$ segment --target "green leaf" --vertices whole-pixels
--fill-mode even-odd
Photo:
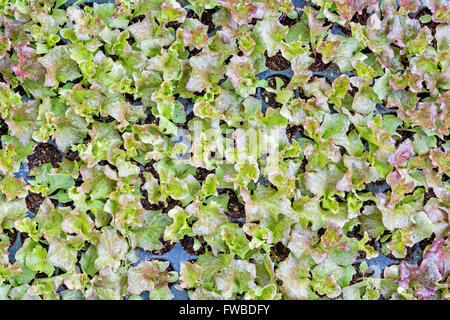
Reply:
[[[55,4],[54,10],[55,9],[57,9],[63,5],[70,0],[57,0]]]
[[[169,240],[173,241],[177,241],[179,239],[170,239],[165,237],[165,232],[171,223],[169,218],[173,218],[169,211],[169,217],[166,214],[159,213],[157,212],[147,211],[145,215],[142,218],[142,226],[138,228],[131,228],[129,234],[130,244],[132,248],[140,247],[146,250],[152,251],[153,250],[158,250],[162,248],[162,245],[160,241],[163,237]]]
[[[172,220],[172,224],[167,226],[164,231],[164,239],[174,242],[179,241],[185,235],[191,235],[192,231],[187,221],[188,217],[187,213],[182,208],[177,206],[169,211],[168,215]]]
[[[322,134],[322,138],[326,140],[331,137],[336,138],[342,137],[347,132],[350,122],[344,115],[340,114],[326,114],[323,122],[320,128],[321,134]]]

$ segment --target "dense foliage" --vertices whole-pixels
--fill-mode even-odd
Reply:
[[[148,290],[150,299],[172,299],[171,286],[188,290],[191,299],[450,299],[450,246],[449,234],[450,187],[449,182],[450,12],[447,0],[314,0],[300,10],[287,0],[192,0],[188,3],[171,0],[118,0],[114,3],[75,3],[62,0],[0,0],[0,113],[1,119],[0,180],[0,299],[138,299]],[[179,271],[162,259],[142,259],[140,252],[164,253],[177,242],[198,259],[182,263]],[[372,259],[382,255],[396,262],[382,270],[370,266]],[[239,148],[237,140],[250,131],[250,143]],[[412,260],[413,252],[420,252],[421,258]]]

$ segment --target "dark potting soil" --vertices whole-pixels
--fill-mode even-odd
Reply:
[[[425,192],[424,196],[423,205],[424,205],[430,200],[428,199],[435,198],[436,198],[436,196],[434,192],[433,188],[429,187],[427,192]]]
[[[329,63],[325,64],[322,60],[322,55],[318,52],[317,52],[311,57],[315,59],[314,60],[313,64],[309,66],[308,70],[315,72],[322,71],[323,71],[329,67],[331,63]]]
[[[154,164],[157,162],[154,160],[152,160],[144,166],[144,171],[149,172],[151,173],[153,177],[159,181],[159,175],[155,168],[154,169]],[[143,183],[145,183],[144,181]]]
[[[182,24],[176,21],[171,21],[165,24],[166,29],[167,28],[173,28],[175,30],[179,29],[177,28]]]
[[[359,249],[358,254],[356,258],[356,259],[360,260],[358,259],[362,259],[366,258],[366,252],[365,252],[361,250],[360,251]]]
[[[27,233],[23,232],[20,233],[20,237],[22,244],[23,244],[28,237],[29,237]]]
[[[245,209],[245,205],[239,201],[239,199],[234,190],[228,188],[218,193],[221,194],[225,193],[229,198],[227,207],[227,211],[225,213],[232,221],[234,220],[241,219],[246,217]]]
[[[365,54],[369,54],[373,52],[372,51],[370,48],[366,47],[362,50],[361,49],[361,53]]]
[[[353,97],[355,96],[358,91],[358,88],[353,86],[351,86],[351,91],[350,89],[349,94]]]
[[[291,27],[291,26],[295,25],[298,21],[298,18],[294,19],[289,18],[285,13],[283,13],[280,18],[279,21],[282,25]]]
[[[189,53],[188,59],[189,59],[194,56],[195,56],[202,51],[202,49],[198,49],[194,47],[193,46],[193,50],[192,48],[190,51],[188,47],[185,47],[185,51],[186,49]]]
[[[228,207],[227,215],[231,217],[232,219],[236,219],[245,218],[246,214],[245,213],[245,206],[240,202],[238,200],[236,196],[230,198],[227,209]]]
[[[51,163],[53,167],[58,167],[60,162],[62,161],[62,156],[58,149],[54,145],[47,143],[42,143],[35,146],[33,150],[33,154],[32,154],[27,157],[28,161],[28,165],[29,169],[40,166],[46,163]]]
[[[422,27],[427,26],[430,30],[431,31],[433,36],[435,36],[436,28],[439,24],[432,20],[427,23],[423,23],[419,21],[421,26]],[[432,13],[430,9],[426,7],[422,7],[417,13],[415,17],[415,19],[419,19],[421,17],[425,15],[431,15],[432,17]]]
[[[278,187],[274,185],[271,181],[268,181],[268,186],[273,189],[277,191],[278,191]]]
[[[350,37],[352,37],[352,33],[350,28],[345,27],[338,24],[337,23],[337,28],[343,33],[347,36]]]
[[[143,188],[143,184],[144,185],[146,181],[141,171],[138,176],[140,178],[141,182],[140,188],[140,192],[142,196],[140,200],[142,207],[147,210],[156,211],[160,210],[164,208],[164,203],[160,201],[156,204],[153,204],[149,202],[148,197],[148,191]]]
[[[162,248],[158,250],[153,250],[149,252],[152,254],[157,255],[161,255],[166,253],[173,249],[175,247],[176,243],[174,242],[167,241],[162,238],[159,239],[163,246]]]
[[[252,25],[256,25],[256,23],[261,19],[257,19],[253,17],[250,22],[249,24]]]
[[[300,125],[288,125],[286,131],[286,135],[290,142],[296,135],[296,133],[299,133],[302,137],[303,135],[303,127]]]
[[[0,119],[0,138],[3,134],[4,135],[8,134],[8,126],[5,121],[1,118]],[[1,140],[0,141],[0,151],[3,148]]]
[[[207,244],[201,236],[197,238],[201,245],[199,249],[198,250],[194,250],[193,245],[194,247],[194,238],[186,235],[181,239],[180,238],[180,243],[184,251],[193,256],[198,256],[204,254],[206,251]]]
[[[380,242],[381,241],[374,239],[376,238],[373,238],[371,239],[366,243],[377,251],[379,251],[380,247],[381,247]],[[360,240],[363,238],[361,237],[362,238],[358,240]]]
[[[409,130],[405,129],[406,130],[400,130],[403,132],[397,133],[401,135],[401,137],[395,141],[395,146],[397,147],[401,144],[406,140],[408,139],[413,140],[410,138],[412,138],[414,134],[415,133]]]
[[[355,283],[361,282],[364,276],[360,270],[359,267],[360,264],[358,263],[353,263],[352,265],[357,273],[353,274],[352,279],[350,283],[350,285],[357,284]]]
[[[289,255],[290,253],[290,249],[289,249],[281,243],[283,242],[279,242],[272,246],[271,248],[270,257],[274,260],[280,262],[284,261]]]
[[[317,234],[319,238],[320,239],[322,235],[324,235],[326,231],[326,228],[320,228],[317,232]]]
[[[214,174],[215,172],[215,170],[208,170],[204,168],[200,167],[198,167],[195,175],[194,178],[200,182],[204,181],[209,174]]]
[[[424,239],[418,243],[420,249],[422,253],[428,245],[431,245],[435,238],[435,234],[433,233],[431,236],[425,239]]]
[[[79,154],[77,150],[74,151],[70,149],[68,149],[65,153],[64,157],[69,160],[72,161],[80,161],[80,159]]]
[[[417,244],[416,244],[411,247],[406,247],[407,252],[405,257],[403,258],[396,258],[392,253],[392,252],[385,256],[388,258],[395,261],[407,261],[412,259],[413,257],[413,253],[417,247],[419,245]]]
[[[429,93],[430,92],[420,92],[416,94],[417,97],[417,99],[418,97],[420,102],[425,101],[423,100],[431,96]],[[386,104],[383,100],[383,105],[387,105]]]
[[[302,160],[300,168],[302,173],[306,172],[306,167],[308,163],[308,161],[306,157],[305,156]]]
[[[7,235],[9,239],[9,243],[11,247],[15,242],[17,238],[18,234],[18,231],[14,229],[13,230],[13,231],[6,229],[5,230],[4,228],[3,233]]]
[[[349,133],[356,129],[353,123],[351,123],[348,128],[347,133]]]
[[[139,15],[133,18],[130,22],[130,24],[133,24],[141,22],[144,20],[145,20],[145,16],[146,15],[142,14],[140,15]]]
[[[148,113],[146,120],[145,118],[144,124],[154,124],[159,125],[159,118],[156,118],[151,111],[149,115]]]
[[[154,211],[162,210],[164,207],[164,203],[160,201],[158,203],[154,204],[150,203],[148,199],[148,194],[147,190],[141,190],[141,195],[142,193],[143,198],[140,199],[141,204],[144,209]]]
[[[36,274],[35,277],[37,279],[48,278],[48,275],[42,272],[40,272]]]
[[[263,88],[261,88],[261,95],[263,99],[263,101],[273,108],[281,108],[283,104],[276,102],[276,93],[274,93],[270,92]],[[268,84],[270,88],[276,89],[276,77],[280,78],[283,82],[284,83],[282,87],[283,88],[287,88],[285,87],[289,84],[290,80],[289,78],[283,75],[275,75],[267,78]]]
[[[213,22],[212,17],[213,13],[214,13],[218,11],[218,8],[213,8],[215,9],[207,9],[203,12],[200,20],[204,25],[208,26],[208,34],[212,32],[213,32],[216,27],[214,23]]]
[[[414,253],[418,247],[419,249],[420,247],[420,243],[423,241],[427,241],[427,239],[425,239],[420,242],[417,243],[410,247],[406,246],[406,254],[404,258],[396,258],[391,251],[388,255],[384,255],[390,259],[395,261],[399,261],[399,262],[412,260],[414,257]],[[373,242],[378,242],[378,247],[382,247],[379,244],[379,240],[372,239],[369,243],[370,246],[372,241]],[[386,231],[385,232],[382,236],[387,236],[385,235],[390,234],[390,232]],[[378,248],[374,246],[372,246],[376,249]],[[429,243],[433,242],[431,240]],[[422,248],[421,251],[423,251]],[[390,240],[389,238],[388,241]]]
[[[303,100],[307,100],[309,99],[304,92],[303,88],[301,87],[299,87],[298,90],[298,97]]]
[[[17,93],[22,97],[28,96],[26,92],[22,86],[20,85],[19,85],[13,90]]]
[[[168,272],[173,272],[175,270],[171,264],[167,265],[169,266],[163,271]],[[167,260],[153,259],[151,260],[156,260],[165,261]],[[169,288],[171,287],[170,285]]]
[[[435,136],[437,140],[437,146],[440,147],[444,144],[450,139],[450,135],[445,135],[442,140],[440,137],[436,136]]]
[[[169,196],[166,200],[167,204],[162,210],[163,213],[167,213],[171,210],[177,206],[182,207],[183,207],[181,201],[177,200],[175,200],[171,197]]]
[[[265,64],[268,69],[275,71],[280,71],[288,69],[291,65],[289,60],[285,59],[282,55],[281,51],[278,51],[274,56],[270,57],[267,55],[267,51],[265,51],[266,64],[265,62]]]
[[[363,206],[376,206],[376,202],[372,200],[367,200],[363,201]]]
[[[362,239],[364,237],[359,233],[360,229],[360,225],[357,225],[351,230],[347,232],[346,236],[350,238],[356,238],[358,241]]]
[[[179,124],[177,125],[185,130],[189,130],[189,121],[191,121],[195,116],[193,112],[189,113],[186,117],[186,122],[182,123],[183,124]]]
[[[409,66],[410,66],[408,58],[406,56],[402,56],[400,59],[401,64],[405,67],[406,70]]]
[[[25,199],[26,205],[28,210],[34,213],[37,213],[41,204],[42,204],[45,199],[45,197],[41,195],[43,194],[37,193],[29,192]]]
[[[99,122],[105,123],[109,123],[115,121],[115,119],[111,116],[109,115],[105,117],[99,115],[95,115],[94,114],[93,119]]]
[[[366,25],[367,23],[368,18],[371,16],[367,11],[367,8],[364,8],[361,14],[355,13],[352,18],[351,21],[351,22],[358,23],[362,25]]]
[[[8,126],[4,119],[2,118],[0,118],[0,136],[8,134]]]
[[[199,18],[197,14],[196,15],[195,11],[189,9],[187,12],[186,19],[188,18],[195,19],[199,20]]]
[[[28,234],[24,232],[20,232],[13,228],[12,231],[7,229],[3,230],[3,232],[8,236],[10,240],[9,243],[11,247],[15,242],[20,233],[20,240],[22,244],[23,244],[28,237]]]

